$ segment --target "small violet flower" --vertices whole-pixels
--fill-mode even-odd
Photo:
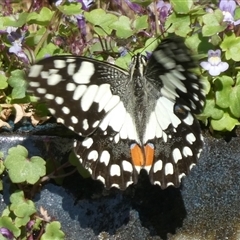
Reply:
[[[0,234],[9,240],[13,240],[14,238],[14,236],[12,232],[6,228],[2,227],[0,229]]]
[[[18,33],[16,32],[12,32],[7,35],[8,40],[10,41],[12,45],[9,49],[9,52],[12,53],[13,53],[20,58],[25,62],[28,63],[28,59],[22,48],[22,43],[24,39],[24,36],[22,36]]]
[[[227,70],[229,66],[227,62],[222,62],[221,59],[221,52],[219,49],[215,51],[213,50],[209,50],[208,53],[208,62],[201,62],[200,64],[202,68],[208,71],[211,76],[217,76],[222,72],[223,72]]]
[[[240,24],[240,19],[236,21],[234,19],[234,15],[236,7],[236,3],[235,0],[220,0],[219,4],[219,8],[222,12],[224,17],[223,22],[228,22],[230,24],[236,25]]]

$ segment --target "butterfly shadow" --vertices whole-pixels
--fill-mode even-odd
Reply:
[[[147,173],[144,171],[142,171],[139,177],[139,182],[135,187],[135,191],[134,195],[132,199],[132,208],[138,211],[141,225],[149,230],[150,235],[154,236],[155,235],[160,236],[162,240],[168,239],[168,234],[175,234],[177,229],[181,227],[186,216],[186,212],[183,201],[180,188],[176,188],[171,186],[163,190],[159,186],[151,184],[148,177]]]
[[[186,213],[182,199],[180,189],[170,187],[164,190],[159,187],[150,184],[147,174],[140,174],[139,184],[130,186],[127,190],[123,191],[115,189],[106,190],[100,182],[89,179],[84,179],[78,174],[65,179],[64,187],[74,199],[74,208],[70,207],[68,198],[63,198],[62,205],[64,210],[68,212],[71,218],[77,220],[84,234],[90,233],[96,236],[104,232],[110,235],[114,235],[121,236],[121,238],[128,239],[134,234],[139,239],[146,239],[142,236],[150,237],[151,236],[159,236],[163,239],[167,239],[168,234],[174,234],[177,228],[182,227],[182,222],[186,215]]]

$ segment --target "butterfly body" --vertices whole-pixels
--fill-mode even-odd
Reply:
[[[167,40],[162,42],[152,55],[149,60],[139,54],[133,57],[132,65],[129,72],[111,64],[83,57],[69,56],[55,56],[39,61],[30,69],[29,78],[29,89],[38,97],[47,99],[49,104],[49,110],[66,126],[85,138],[84,140],[75,142],[74,149],[80,161],[90,172],[93,178],[102,181],[107,188],[114,187],[124,189],[132,183],[136,183],[140,170],[144,169],[148,172],[151,182],[165,188],[170,185],[179,186],[181,178],[187,174],[198,159],[202,146],[202,138],[198,122],[193,114],[198,113],[202,110],[205,98],[201,81],[189,69],[195,67],[195,64],[182,42],[178,40]]]

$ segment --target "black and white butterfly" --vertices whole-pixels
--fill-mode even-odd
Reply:
[[[116,187],[123,189],[136,182],[141,169],[145,169],[148,173],[152,184],[158,184],[164,189],[170,185],[179,186],[182,177],[188,173],[199,157],[203,143],[198,121],[193,114],[200,113],[204,105],[205,96],[201,80],[191,71],[196,65],[181,39],[166,39],[156,48],[149,60],[139,54],[133,57],[131,67],[129,72],[114,65],[85,57],[71,56],[54,56],[40,61],[31,67],[29,75],[29,91],[39,98],[45,98],[48,102],[49,110],[61,122],[69,128],[85,138],[81,141],[76,141],[74,147],[76,153],[83,166],[90,171],[92,178],[102,181],[107,188]]]

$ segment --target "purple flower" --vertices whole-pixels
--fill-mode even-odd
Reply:
[[[7,229],[8,228],[1,227],[0,230],[0,234],[9,240],[13,240],[14,238],[14,236],[12,232]]]
[[[221,59],[221,52],[219,49],[215,51],[213,50],[209,50],[208,53],[208,62],[201,62],[200,64],[202,68],[208,71],[211,76],[217,76],[222,72],[223,72],[227,70],[229,66],[227,62],[222,62]]]
[[[20,58],[25,62],[28,63],[28,59],[22,48],[22,43],[24,39],[24,36],[21,36],[19,33],[15,32],[11,32],[7,37],[9,41],[10,41],[12,45],[9,49],[9,52],[12,53],[13,53]]]
[[[236,4],[234,0],[221,0],[219,4],[219,8],[222,12],[224,17],[223,22],[228,22],[229,24],[236,25],[240,24],[240,19],[236,21],[234,19],[234,15],[236,7]]]
[[[170,3],[166,2],[165,2],[162,0],[158,0],[156,4],[157,10],[159,13],[159,19],[162,25],[163,24],[164,24],[171,11],[172,8]],[[155,5],[152,5],[156,3],[151,3],[149,6],[150,11],[151,11],[153,15],[154,13],[154,6]]]
[[[233,17],[234,15],[234,13],[236,8],[236,4],[235,0],[220,0],[219,7],[219,9],[223,12],[229,12]]]

